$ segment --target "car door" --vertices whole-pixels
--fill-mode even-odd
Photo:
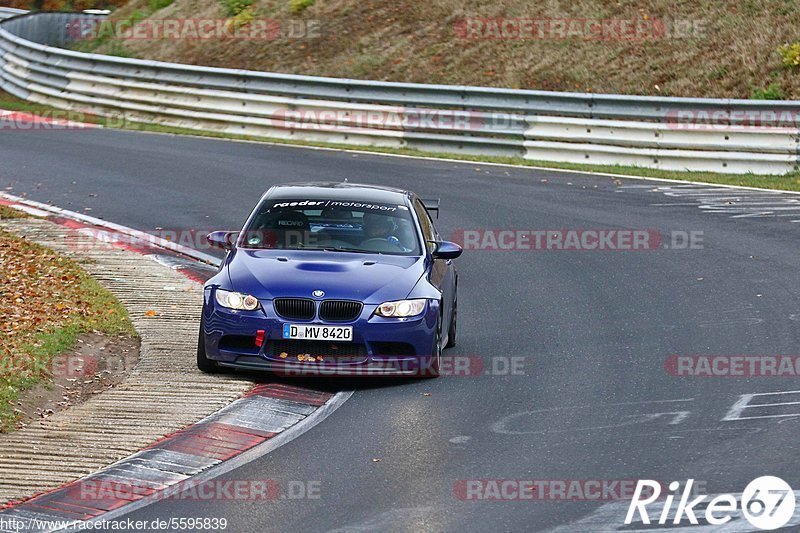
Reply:
[[[446,332],[452,315],[452,304],[455,293],[455,274],[452,260],[432,259],[431,255],[436,247],[435,243],[441,240],[429,213],[420,200],[415,197],[413,205],[420,223],[428,254],[431,258],[432,264],[429,273],[429,282],[442,292],[443,308],[441,312],[443,332]]]

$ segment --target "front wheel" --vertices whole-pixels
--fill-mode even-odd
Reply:
[[[430,364],[425,369],[423,373],[423,377],[430,378],[435,378],[439,377],[440,373],[441,343],[441,334],[442,332],[441,317],[437,320],[436,332],[431,352]]]
[[[197,347],[197,367],[201,372],[210,374],[222,372],[216,361],[209,359],[206,355],[204,334],[203,333],[203,320],[201,317],[201,322]]]
[[[452,315],[448,331],[448,341],[445,348],[450,348],[456,345],[457,325],[457,289],[455,295],[454,295]]]

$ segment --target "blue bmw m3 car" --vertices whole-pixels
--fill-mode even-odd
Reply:
[[[459,245],[441,240],[430,214],[438,211],[438,202],[421,201],[414,193],[391,188],[345,183],[294,184],[274,186],[263,195],[240,232],[213,232],[207,237],[212,244],[229,250],[219,272],[206,283],[196,362],[201,371],[210,373],[231,369],[263,370],[289,375],[397,375],[438,377],[442,349],[456,344],[458,275],[452,261],[462,254]]]

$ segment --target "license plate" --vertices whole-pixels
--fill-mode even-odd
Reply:
[[[330,326],[300,325],[284,324],[283,329],[283,339],[290,339],[319,340],[347,341],[352,341],[352,326]]]

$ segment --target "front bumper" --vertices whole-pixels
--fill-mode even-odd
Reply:
[[[397,319],[385,318],[373,315],[377,305],[365,304],[359,317],[352,322],[327,322],[318,318],[308,321],[288,320],[277,315],[270,300],[262,300],[260,308],[254,311],[237,311],[218,306],[210,289],[205,291],[202,338],[205,342],[206,356],[224,367],[270,372],[290,376],[421,376],[431,373],[431,354],[436,334],[436,327],[440,310],[437,301],[431,300],[422,315],[413,318]],[[306,341],[291,341],[283,339],[283,327],[286,323],[343,326],[353,326],[353,342],[345,343]],[[265,332],[261,346],[256,345],[256,337],[259,331]],[[313,362],[297,356],[297,352],[310,354]]]

